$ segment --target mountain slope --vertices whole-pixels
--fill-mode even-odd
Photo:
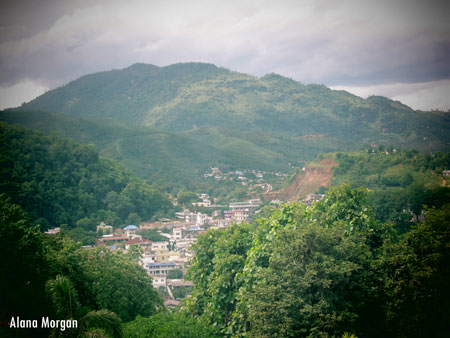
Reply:
[[[0,115],[0,120],[12,124],[16,123],[32,129],[36,129],[48,134],[56,131],[81,143],[94,145],[101,155],[120,161],[142,178],[153,184],[157,183],[159,187],[178,184],[189,185],[195,184],[210,167],[250,168],[264,170],[285,171],[289,169],[288,158],[284,155],[263,145],[259,145],[251,141],[251,136],[247,139],[240,138],[232,133],[219,128],[205,127],[186,132],[174,132],[145,127],[141,127],[112,119],[86,118],[82,119],[54,113],[31,111],[2,111]]]
[[[102,220],[118,226],[137,219],[150,220],[155,214],[164,215],[172,210],[172,205],[166,195],[150,187],[122,165],[112,160],[99,157],[97,152],[90,146],[77,144],[73,141],[55,136],[47,137],[38,132],[0,122],[0,194],[6,193],[14,202],[22,206],[28,213],[33,223],[40,224],[43,230],[63,224],[71,228],[82,223],[85,230],[94,231],[96,226]]]
[[[53,111],[79,117],[108,117],[138,124],[176,131],[185,131],[204,126],[220,127],[236,131],[272,133],[278,137],[296,138],[320,135],[327,139],[337,139],[342,142],[377,143],[412,146],[422,150],[428,149],[431,138],[435,149],[448,149],[450,141],[447,131],[450,127],[449,113],[429,112],[418,112],[400,103],[381,97],[360,98],[343,91],[335,91],[321,85],[306,85],[275,74],[270,74],[260,78],[234,72],[208,64],[186,63],[163,67],[141,64],[136,64],[124,69],[88,75],[47,93],[24,105],[20,109]]]
[[[337,164],[333,158],[325,158],[316,163],[312,162],[307,165],[302,172],[296,174],[292,182],[287,186],[277,191],[275,191],[265,194],[264,197],[267,200],[279,199],[285,201],[297,201],[303,199],[309,194],[316,193],[321,187],[328,188],[333,177],[333,168],[337,166]]]

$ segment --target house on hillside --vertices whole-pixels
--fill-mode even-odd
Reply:
[[[162,286],[165,288],[166,288],[166,275],[153,275],[152,278],[153,276],[152,284],[155,289],[156,289]]]
[[[128,237],[126,236],[119,236],[107,235],[99,239],[99,240],[102,244],[109,245],[117,244],[126,242],[128,239]]]
[[[129,225],[123,228],[124,232],[125,230],[126,235],[128,238],[132,238],[136,234],[139,229],[137,226],[133,225]]]
[[[124,243],[125,245],[125,249],[127,249],[128,250],[131,245],[137,245],[141,247],[144,251],[150,251],[152,247],[152,241],[144,239],[132,239],[130,240],[129,240]]]
[[[150,275],[167,275],[168,272],[176,268],[176,263],[174,262],[155,262],[153,263],[149,263],[146,265],[146,269],[147,269]]]
[[[152,250],[158,250],[156,249],[163,250],[168,250],[168,244],[170,244],[166,241],[156,241],[152,242]]]
[[[113,227],[109,225],[106,225],[103,221],[96,227],[96,231],[97,233],[102,232],[102,234],[109,234],[113,233]]]

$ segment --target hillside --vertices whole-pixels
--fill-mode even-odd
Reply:
[[[23,105],[19,110],[42,110],[62,113],[76,117],[107,117],[137,124],[176,131],[186,131],[208,126],[219,127],[239,132],[270,133],[276,137],[305,140],[320,135],[321,142],[330,143],[337,141],[348,145],[345,149],[354,149],[362,144],[379,143],[428,150],[430,139],[434,150],[449,149],[450,139],[447,132],[450,126],[449,113],[415,111],[402,104],[383,97],[371,97],[363,99],[343,91],[334,91],[322,85],[306,85],[275,74],[269,74],[260,78],[234,72],[208,64],[186,63],[164,67],[142,64],[136,64],[124,69],[87,75],[49,92]]]
[[[325,158],[318,162],[308,164],[300,173],[296,174],[294,178],[290,184],[282,189],[265,194],[264,197],[267,200],[272,200],[277,199],[290,202],[304,199],[309,194],[316,193],[321,187],[328,188],[333,177],[333,168],[337,166],[337,164],[333,158]]]
[[[450,168],[450,153],[436,153],[432,156],[421,154],[416,151],[395,151],[391,148],[381,148],[349,153],[339,153],[325,154],[307,165],[305,169],[296,174],[288,185],[282,189],[264,195],[266,200],[277,199],[288,201],[296,201],[303,198],[308,194],[326,190],[330,187],[346,184],[354,188],[365,187],[371,189],[368,200],[377,218],[382,222],[391,221],[400,226],[408,226],[411,220],[417,220],[426,205],[438,207],[450,202],[449,178],[443,175],[443,171]]]
[[[293,158],[298,158],[299,153],[289,157],[287,152],[284,154],[277,149],[284,148],[278,139],[271,140],[267,139],[259,144],[250,140],[256,136],[248,135],[244,138],[235,133],[219,128],[205,127],[185,132],[174,132],[145,127],[141,127],[112,119],[89,118],[76,118],[54,113],[32,111],[2,111],[0,115],[0,120],[13,124],[20,124],[28,128],[40,130],[46,134],[56,132],[84,144],[93,144],[101,155],[120,161],[126,166],[134,171],[137,175],[158,188],[176,192],[183,187],[191,190],[212,188],[210,183],[208,188],[203,182],[203,174],[210,171],[210,167],[231,168],[249,168],[262,170],[285,171],[289,170],[288,162]],[[218,187],[224,184],[214,184]],[[230,186],[235,185],[230,182]]]
[[[77,144],[70,140],[56,136],[47,137],[38,132],[28,130],[20,126],[12,126],[0,121],[0,195],[5,194],[11,198],[12,202],[18,204],[27,212],[32,223],[40,225],[42,230],[63,225],[69,228],[77,227],[85,231],[95,231],[95,226],[104,221],[111,225],[118,226],[151,219],[154,215],[165,216],[173,212],[172,205],[166,195],[157,190],[151,188],[127,169],[115,161],[100,157],[92,146]]]

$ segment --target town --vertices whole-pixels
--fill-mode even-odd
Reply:
[[[248,222],[259,210],[263,202],[259,199],[253,199],[243,202],[232,202],[228,205],[228,209],[221,212],[217,210],[213,212],[211,216],[200,212],[196,213],[188,209],[176,213],[176,219],[163,219],[153,222],[142,222],[138,225],[128,225],[123,228],[115,229],[103,222],[97,226],[97,246],[104,245],[111,251],[121,250],[128,251],[134,245],[140,248],[141,256],[139,262],[153,279],[153,285],[165,299],[165,305],[169,307],[177,306],[180,300],[191,292],[193,286],[192,282],[184,280],[184,275],[194,254],[190,247],[197,240],[197,236],[204,233],[209,229],[218,229],[227,227],[234,223]],[[201,202],[191,204],[207,207],[218,207],[211,204],[208,194],[199,194]],[[150,240],[145,238],[146,233],[159,234],[159,240]]]
[[[273,191],[273,185],[281,186],[289,175],[285,173],[260,171],[249,169],[244,169],[232,171],[222,171],[217,167],[204,174],[204,179],[227,180],[239,182],[246,188],[249,196],[256,196],[244,201],[231,200],[228,204],[217,204],[218,200],[205,193],[196,194],[197,200],[182,204],[183,211],[176,212],[174,219],[164,218],[153,221],[141,222],[136,225],[130,224],[120,228],[115,228],[102,221],[96,228],[97,235],[96,246],[105,246],[111,251],[121,251],[126,253],[133,249],[137,252],[139,264],[143,267],[152,278],[153,287],[158,290],[165,302],[165,306],[170,308],[178,306],[181,300],[191,294],[194,284],[184,278],[194,254],[191,247],[197,240],[198,236],[205,233],[210,229],[224,229],[234,223],[238,224],[247,223],[265,207],[275,208],[284,202],[279,200],[264,201],[264,199],[256,197]],[[307,205],[312,205],[314,201],[319,200],[325,195],[309,194],[302,201]],[[47,230],[46,234],[52,235],[60,232],[60,228]],[[176,206],[180,202],[175,198],[171,202]],[[91,249],[93,245],[85,245],[84,249]]]

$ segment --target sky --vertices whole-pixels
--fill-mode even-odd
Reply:
[[[207,62],[239,72],[259,76],[269,73],[277,73],[305,84],[312,83],[324,84],[334,89],[343,89],[360,96],[383,95],[421,110],[450,110],[450,2],[446,0],[314,0],[257,0],[219,0],[97,0],[2,0],[0,7],[0,108],[13,107],[86,74],[107,70],[124,68],[138,62],[164,66],[180,62]]]

